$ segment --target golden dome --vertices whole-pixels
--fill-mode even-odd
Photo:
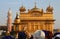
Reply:
[[[25,7],[22,5],[19,10],[22,11],[26,11]]]
[[[36,3],[35,1],[35,5],[34,8],[31,9],[31,11],[34,11],[43,12],[43,9],[41,9],[37,8]]]
[[[43,9],[36,8],[32,8],[34,9],[31,9],[31,11],[34,11],[43,12]]]
[[[53,11],[53,7],[52,7],[49,5],[46,10],[46,11],[51,12]]]
[[[20,23],[20,19],[15,19],[14,22],[16,23]]]
[[[20,19],[18,14],[16,14],[16,17],[14,21],[16,23],[20,23]]]

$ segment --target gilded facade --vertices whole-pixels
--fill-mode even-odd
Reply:
[[[37,8],[36,5],[31,9],[27,9],[29,10],[26,12],[26,8],[23,6],[20,7],[19,11],[20,11],[19,15],[17,14],[13,24],[14,24],[13,27],[14,25],[13,30],[16,31],[20,31],[24,29],[32,34],[34,32],[37,30],[45,30],[53,32],[54,24],[54,20],[55,22],[53,15],[53,7],[52,7],[49,5],[46,9],[46,11],[45,11],[42,9]]]

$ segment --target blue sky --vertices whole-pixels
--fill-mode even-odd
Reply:
[[[16,15],[16,12],[18,12],[20,7],[21,5],[22,7],[22,3],[26,8],[26,9],[30,9],[34,7],[34,5],[35,1],[36,1],[38,9],[39,8],[43,8],[45,11],[48,5],[49,7],[49,3],[52,7],[53,5],[54,10],[54,14],[52,15],[54,15],[54,19],[56,19],[54,26],[54,28],[60,28],[60,0],[0,0],[0,25],[6,25],[7,21],[6,22],[7,18],[7,13],[9,8],[11,8],[12,12],[12,21],[13,21]]]

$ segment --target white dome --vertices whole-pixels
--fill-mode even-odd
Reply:
[[[33,37],[39,39],[45,39],[45,33],[42,31],[40,30],[38,30],[34,32]]]
[[[8,13],[12,13],[11,9],[9,7]]]

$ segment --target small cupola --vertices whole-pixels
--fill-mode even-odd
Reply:
[[[20,23],[20,19],[18,14],[17,12],[16,17],[14,21],[16,23]]]
[[[19,19],[19,16],[17,12],[16,15],[16,19]]]
[[[48,12],[53,12],[53,7],[52,7],[49,5],[46,10]]]
[[[38,12],[43,13],[43,9],[41,9],[37,8],[36,3],[35,1],[35,5],[34,8],[31,9],[31,13],[33,11],[34,12]]]
[[[19,10],[21,12],[25,12],[26,10],[24,6],[22,5]]]

